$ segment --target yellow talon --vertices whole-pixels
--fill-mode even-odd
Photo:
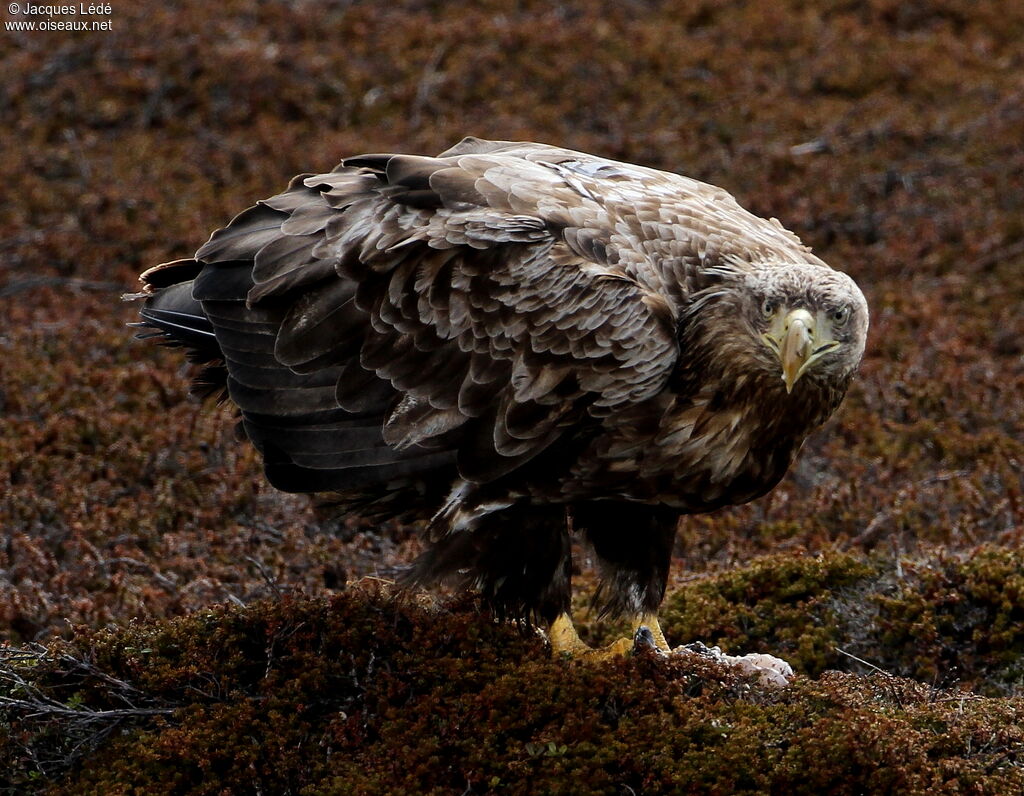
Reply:
[[[579,638],[571,619],[567,613],[561,613],[554,621],[548,630],[548,634],[553,656],[566,655],[570,657],[584,656],[595,651]]]
[[[642,626],[650,631],[655,646],[659,651],[666,652],[670,650],[655,614],[643,614],[635,620],[632,637],[619,639],[601,648],[592,648],[581,640],[568,613],[562,613],[550,625],[548,635],[554,657],[563,656],[593,660],[609,660],[626,656],[636,648],[637,634]]]
[[[634,638],[641,627],[645,627],[650,631],[657,649],[662,652],[669,652],[671,649],[668,644],[656,615],[651,613],[646,613],[639,616],[634,626]]]

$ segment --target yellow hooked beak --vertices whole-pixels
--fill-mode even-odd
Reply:
[[[822,356],[838,346],[840,342],[833,340],[829,329],[823,329],[816,321],[813,315],[805,309],[797,308],[783,316],[781,312],[777,313],[769,330],[761,337],[779,357],[782,369],[782,378],[786,386],[787,393],[791,393],[796,382]]]

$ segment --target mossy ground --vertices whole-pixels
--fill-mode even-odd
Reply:
[[[47,694],[80,712],[113,709],[133,697],[138,708],[167,714],[127,717],[69,777],[48,789],[50,794],[221,793],[381,794],[404,793],[618,794],[623,793],[1011,793],[1024,788],[1024,730],[1019,723],[1020,700],[942,691],[892,675],[830,672],[817,679],[802,678],[784,690],[769,690],[713,663],[687,656],[663,659],[650,652],[604,665],[551,659],[539,637],[484,620],[469,605],[430,609],[373,590],[355,589],[331,599],[289,600],[203,611],[169,622],[85,634],[51,648],[49,658],[15,665]],[[30,748],[34,763],[55,768],[96,730],[62,716],[17,720],[1,753],[15,785],[29,781],[30,761],[14,753]],[[765,599],[793,597],[784,590]]]
[[[94,668],[46,660],[20,672],[60,705],[80,712],[124,707],[104,672],[130,685],[135,706],[174,711],[118,720],[70,770],[52,763],[81,740],[64,722],[13,714],[0,722],[0,760],[13,792],[178,793],[262,792],[530,792],[714,792],[1019,792],[1024,640],[1024,398],[1024,9],[999,0],[784,2],[306,3],[118,3],[109,33],[4,33],[0,211],[0,638],[20,648],[38,640]],[[789,659],[806,678],[773,695],[691,661],[630,660],[607,668],[551,663],[538,640],[480,620],[468,602],[430,610],[344,585],[360,575],[385,575],[419,549],[412,529],[337,522],[265,485],[253,452],[233,440],[229,410],[189,405],[180,355],[132,341],[125,326],[137,309],[116,300],[145,266],[191,254],[210,231],[299,172],[331,168],[341,156],[366,151],[438,152],[465,134],[552,142],[688,174],[728,188],[753,212],[777,217],[864,288],[873,312],[867,360],[842,410],[809,444],[781,487],[754,504],[684,521],[664,621],[671,640],[717,642],[730,652],[771,651]],[[619,630],[589,614],[580,596],[583,633],[597,642]],[[581,581],[592,584],[593,570],[581,551]]]

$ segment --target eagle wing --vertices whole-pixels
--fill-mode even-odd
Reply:
[[[456,464],[462,477],[477,482],[491,481],[521,466],[571,431],[599,427],[602,419],[662,391],[678,359],[677,318],[709,255],[729,255],[715,246],[735,239],[734,229],[757,219],[753,244],[804,250],[790,233],[742,211],[727,193],[685,178],[543,145],[468,139],[439,156],[368,155],[347,159],[334,172],[296,177],[286,191],[241,213],[197,252],[193,297],[201,302],[225,358],[230,396],[242,410],[245,431],[263,452],[271,482],[290,491],[346,490]],[[707,228],[700,203],[719,205],[717,227]],[[733,208],[745,217],[730,222]]]

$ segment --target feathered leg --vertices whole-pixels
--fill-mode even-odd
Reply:
[[[607,603],[604,612],[625,613],[635,619],[632,637],[620,639],[601,649],[591,649],[578,636],[567,613],[558,616],[549,628],[549,636],[554,654],[567,654],[574,657],[603,658],[626,654],[639,644],[653,646],[662,651],[670,650],[655,614],[664,594],[678,513],[656,508],[627,504],[600,502],[574,506],[572,513],[574,526],[584,532],[601,561],[604,578],[598,595]]]
[[[405,582],[424,586],[439,581],[453,581],[460,585],[477,589],[497,617],[549,624],[569,611],[571,599],[571,546],[563,508],[559,506],[543,508],[513,505],[487,513],[481,513],[467,520],[464,527],[441,536],[415,563]]]
[[[583,531],[598,557],[602,572],[602,581],[596,600],[603,604],[602,613],[623,614],[656,623],[656,613],[664,597],[679,512],[668,509],[627,503],[595,502],[573,506],[574,526]]]

